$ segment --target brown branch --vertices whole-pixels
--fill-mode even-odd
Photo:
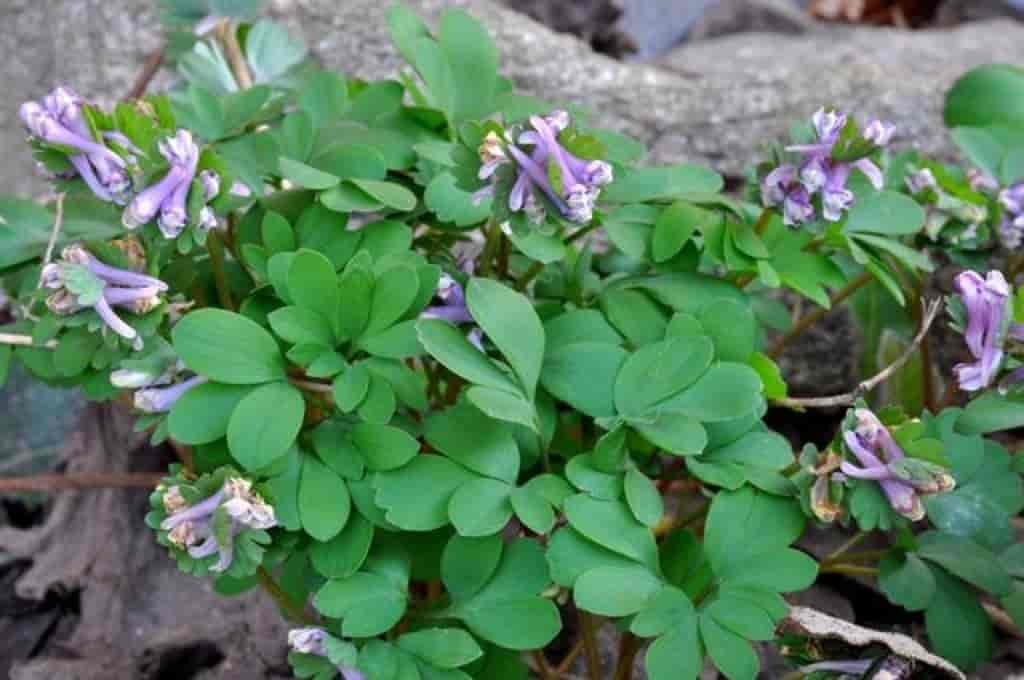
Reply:
[[[789,343],[824,317],[832,309],[872,280],[873,276],[868,272],[864,272],[830,297],[830,304],[828,308],[820,307],[806,315],[797,321],[789,332],[775,343],[768,352],[768,356],[773,359],[777,358]]]
[[[853,391],[835,396],[815,398],[785,398],[772,401],[773,405],[796,409],[811,408],[824,408],[853,405],[857,400],[891,377],[897,371],[906,364],[923,340],[934,321],[941,307],[941,300],[934,300],[927,302],[922,300],[922,306],[925,307],[920,329],[914,339],[899,358],[874,376],[860,383]]]
[[[307,615],[302,606],[294,602],[275,580],[266,567],[260,566],[257,571],[257,579],[262,587],[291,621],[308,625],[313,625],[317,623],[314,619]]]
[[[128,473],[106,472],[92,473],[85,472],[66,474],[46,474],[30,476],[0,478],[0,493],[43,491],[128,488],[155,488],[163,476],[159,473]]]
[[[226,19],[218,28],[217,35],[220,41],[239,89],[246,90],[253,86],[252,76],[242,48],[238,40],[236,26]]]
[[[148,55],[142,69],[132,87],[126,96],[124,101],[129,101],[139,99],[144,96],[149,85],[158,72],[162,65],[164,60],[164,54],[166,46],[162,46]]]

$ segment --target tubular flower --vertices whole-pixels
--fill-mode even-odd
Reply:
[[[84,100],[69,88],[57,87],[39,102],[31,101],[22,104],[19,113],[22,122],[32,137],[45,144],[70,149],[68,161],[94,194],[102,200],[123,205],[131,189],[131,181],[125,160],[105,145],[95,140],[82,111]]]
[[[1005,189],[999,193],[999,202],[1003,209],[1003,218],[998,228],[998,237],[1003,247],[1012,250],[1019,248],[1024,241],[1024,182],[1019,182]]]
[[[167,284],[153,277],[104,264],[89,253],[80,245],[74,244],[63,249],[61,261],[46,265],[41,272],[41,285],[55,291],[46,299],[47,306],[54,313],[60,315],[72,314],[87,308],[93,308],[110,329],[127,340],[137,340],[137,332],[117,315],[113,308],[118,307],[127,309],[137,314],[144,314],[160,304],[160,295],[168,290]]]
[[[964,271],[955,278],[954,286],[966,310],[966,324],[964,330],[964,339],[975,362],[958,364],[954,369],[960,388],[971,393],[988,387],[996,376],[1003,359],[1003,343],[1007,332],[1009,287],[1000,271],[992,270],[983,278],[975,271]]]
[[[815,195],[820,196],[823,219],[834,222],[838,221],[853,204],[855,197],[846,186],[852,170],[858,169],[876,189],[881,189],[884,183],[882,171],[865,154],[860,158],[850,161],[836,159],[836,148],[840,143],[848,123],[847,115],[838,112],[821,109],[811,118],[816,139],[812,143],[785,147],[786,151],[800,155],[801,159],[797,164],[783,164],[772,170],[762,181],[762,202],[767,207],[782,207],[784,222],[789,226],[796,226],[814,220],[816,213],[812,200]],[[866,144],[868,154],[887,145],[891,140],[895,130],[891,124],[875,119],[861,131],[862,143]]]
[[[192,182],[195,178],[200,152],[189,131],[180,128],[175,135],[160,142],[158,146],[160,153],[168,162],[170,167],[166,175],[159,181],[138,193],[123,213],[122,222],[126,228],[133,229],[149,222],[159,214],[158,225],[164,236],[169,239],[177,238],[188,222],[187,201]]]
[[[559,135],[571,125],[571,119],[566,111],[554,111],[548,117],[533,116],[528,120],[532,129],[522,132],[514,144],[509,136],[504,139],[493,131],[485,137],[479,149],[482,165],[478,175],[480,179],[498,179],[497,170],[505,164],[512,164],[517,172],[508,199],[508,208],[515,213],[524,209],[535,223],[542,215],[538,199],[538,192],[557,208],[562,217],[576,223],[587,224],[592,220],[594,207],[603,187],[613,180],[612,166],[604,161],[581,159],[569,152],[559,140]],[[477,201],[494,194],[493,184],[478,192],[474,197]]]
[[[844,477],[874,481],[879,484],[890,505],[896,512],[913,521],[921,520],[926,514],[920,496],[951,491],[955,486],[955,481],[943,468],[917,459],[908,458],[888,430],[870,410],[859,408],[854,411],[856,422],[855,429],[844,431],[843,438],[847,448],[859,462],[860,466],[847,461],[841,462],[840,471]]]
[[[325,643],[330,637],[324,629],[315,627],[291,629],[288,634],[288,643],[292,650],[299,653],[323,657],[327,658],[328,654]],[[359,671],[352,667],[338,665],[337,669],[344,680],[365,680],[365,676]]]
[[[424,309],[419,317],[427,319],[442,319],[454,324],[476,323],[468,308],[463,287],[455,278],[446,273],[442,273],[434,297],[439,302]],[[483,351],[482,336],[480,329],[474,326],[467,335],[467,339],[478,349]],[[474,269],[474,260],[466,258],[460,265],[461,270],[468,274],[472,274]]]
[[[227,479],[221,489],[202,501],[190,506],[185,503],[177,487],[171,487],[164,492],[163,505],[171,514],[161,522],[160,528],[168,533],[168,539],[174,545],[185,550],[193,559],[201,559],[217,554],[219,559],[209,568],[215,572],[224,572],[232,564],[234,539],[239,534],[250,529],[267,529],[278,526],[273,507],[266,503],[260,495],[252,491],[252,482],[241,478],[233,477]],[[215,526],[217,513],[223,513],[229,529],[225,533]]]
[[[191,389],[208,381],[204,376],[194,376],[176,384],[159,387],[148,386],[144,389],[138,389],[134,395],[134,407],[143,412],[152,414],[169,412],[178,399]]]

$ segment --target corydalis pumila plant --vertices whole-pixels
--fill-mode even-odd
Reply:
[[[638,653],[651,680],[694,680],[708,661],[733,680],[755,678],[759,666],[752,642],[771,640],[788,611],[783,595],[811,587],[820,572],[871,574],[892,602],[925,616],[932,643],[966,669],[982,661],[980,650],[989,630],[975,617],[980,591],[1002,598],[1013,592],[1011,518],[1024,504],[1019,476],[1002,446],[980,436],[993,430],[992,389],[961,408],[895,410],[861,403],[822,452],[809,445],[797,461],[790,443],[763,420],[770,404],[798,408],[765,340],[768,326],[786,327],[773,290],[782,287],[823,307],[840,305],[862,287],[911,307],[930,262],[911,248],[925,226],[926,176],[914,196],[876,189],[883,170],[902,190],[907,172],[883,154],[893,130],[823,108],[809,137],[781,152],[744,199],[723,194],[723,178],[703,167],[642,165],[643,147],[631,139],[509,90],[488,32],[461,10],[446,11],[434,31],[404,7],[389,14],[396,47],[410,62],[397,81],[361,82],[301,63],[307,51],[270,21],[239,25],[224,18],[176,63],[183,78],[170,92],[103,110],[61,90],[23,110],[35,152],[65,196],[62,218],[32,202],[0,198],[0,268],[18,320],[3,329],[0,368],[13,359],[50,384],[77,385],[98,400],[131,391],[139,426],[190,451],[154,491],[146,521],[181,569],[232,593],[263,586],[292,623],[289,660],[297,676],[319,680],[525,677],[529,663],[556,663],[552,641],[570,618],[585,632],[598,616],[627,631],[617,675],[626,680]],[[793,547],[810,523],[824,519],[835,533],[856,528],[885,548],[883,553],[844,548],[823,561]],[[1015,369],[1011,340],[997,336],[1003,359],[986,384]],[[980,576],[954,566],[963,555],[993,567]],[[813,311],[792,323],[793,338],[814,321]],[[583,658],[598,658],[588,635],[581,636]],[[49,233],[62,257],[45,263]],[[993,363],[984,332],[977,359]],[[591,680],[612,674],[608,667],[587,669]],[[948,178],[923,159],[941,188]]]

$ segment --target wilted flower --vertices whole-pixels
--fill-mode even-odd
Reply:
[[[175,494],[170,506],[178,508],[161,522],[160,528],[168,533],[168,539],[179,548],[187,550],[188,554],[196,560],[218,554],[218,561],[209,568],[215,572],[223,572],[230,566],[233,558],[233,538],[248,529],[269,529],[277,525],[273,507],[266,503],[260,495],[252,491],[250,481],[239,478],[228,478],[221,489],[209,497],[192,506],[182,506],[179,501],[180,491],[173,486],[166,490],[164,496],[164,506],[168,507],[167,494]],[[226,535],[220,535],[224,543],[218,542],[218,533],[214,531],[215,514],[222,510],[229,520],[229,530]]]
[[[47,299],[47,306],[53,313],[61,315],[72,314],[86,308],[93,308],[111,330],[128,340],[135,340],[138,333],[114,312],[113,307],[122,307],[138,314],[147,313],[160,303],[160,294],[166,292],[169,287],[163,281],[146,275],[104,264],[89,253],[81,245],[75,244],[63,249],[61,261],[46,265],[41,272],[41,285],[55,291]]]
[[[131,180],[126,168],[127,164],[123,158],[103,144],[95,140],[82,111],[83,99],[67,87],[57,87],[40,102],[31,101],[23,103],[19,112],[21,120],[30,134],[43,143],[72,150],[67,159],[90,189],[101,200],[124,204],[131,189]]]
[[[948,491],[955,487],[955,482],[950,474],[939,466],[916,459],[908,458],[889,431],[870,410],[859,408],[854,411],[856,422],[854,429],[845,431],[843,437],[849,451],[857,458],[860,466],[844,460],[839,467],[843,476],[858,479],[877,481],[894,511],[914,521],[924,518],[925,512],[920,496]]]
[[[175,135],[160,142],[158,146],[160,152],[170,165],[168,172],[161,180],[138,193],[123,213],[122,222],[130,230],[147,223],[159,214],[158,225],[165,238],[175,239],[186,226],[188,219],[187,200],[191,185],[195,178],[200,152],[189,130],[179,129]]]
[[[820,453],[814,465],[807,467],[807,472],[816,478],[810,490],[809,497],[811,511],[820,520],[827,523],[835,522],[842,512],[841,505],[832,498],[831,475],[840,468],[842,457],[835,451],[829,450]]]
[[[820,194],[823,219],[835,222],[852,206],[855,196],[846,186],[852,170],[856,169],[866,176],[876,189],[882,189],[884,179],[881,170],[866,155],[853,161],[835,159],[835,150],[848,123],[846,115],[830,110],[821,109],[814,114],[812,121],[816,139],[810,144],[792,145],[785,148],[789,152],[799,154],[802,158],[798,165],[782,164],[767,174],[761,186],[763,204],[767,207],[782,207],[784,222],[792,227],[815,219],[815,209],[811,199]],[[862,133],[863,140],[868,143],[868,153],[888,144],[894,133],[894,125],[875,119],[865,127]]]
[[[568,151],[558,139],[558,135],[570,127],[571,119],[566,111],[556,111],[545,117],[533,116],[528,120],[532,129],[521,133],[514,144],[509,137],[503,138],[493,131],[484,138],[479,150],[482,165],[478,175],[480,179],[497,179],[497,169],[506,164],[513,164],[516,168],[515,180],[509,193],[508,206],[513,213],[525,209],[534,222],[540,215],[536,191],[544,195],[566,219],[581,224],[589,223],[593,217],[593,210],[602,188],[613,180],[612,166],[604,161],[580,159]],[[494,194],[493,184],[474,194],[475,201]]]
[[[324,629],[315,627],[291,629],[288,634],[288,644],[296,652],[318,656],[327,658],[328,654],[325,643],[330,636]],[[365,676],[359,671],[352,667],[338,665],[337,669],[344,680],[365,680]]]
[[[962,301],[967,315],[964,338],[969,350],[976,361],[972,363],[961,363],[954,367],[960,389],[967,391],[978,391],[990,385],[998,371],[1003,358],[1003,347],[1008,319],[1009,287],[1001,272],[992,269],[984,279],[975,271],[964,271],[956,277],[954,286]]]

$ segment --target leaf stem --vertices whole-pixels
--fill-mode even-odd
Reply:
[[[836,562],[851,549],[868,537],[868,532],[862,531],[858,531],[831,553],[824,558],[821,562],[823,564]]]
[[[574,645],[556,668],[556,672],[560,675],[567,673],[575,661],[584,650],[585,642],[582,636],[577,639]]]
[[[541,649],[536,649],[531,651],[531,656],[533,659],[535,667],[535,671],[541,680],[554,680],[557,676],[553,674],[552,670],[548,664]]]
[[[844,301],[873,279],[871,272],[865,271],[831,296],[829,307],[819,307],[798,320],[790,331],[776,342],[767,353],[770,358],[776,359],[792,341],[827,315],[830,310]]]
[[[225,266],[224,247],[219,235],[214,230],[207,235],[207,245],[210,261],[219,300],[223,308],[234,312],[235,307],[226,275]]]
[[[589,613],[579,609],[580,623],[582,636],[584,647],[584,652],[589,680],[601,680],[601,667],[599,654],[596,637],[596,629],[594,617]]]
[[[843,564],[832,564],[821,566],[818,573],[832,573],[855,576],[877,576],[879,573],[879,569],[874,567],[867,567],[842,563]]]
[[[160,45],[162,46],[150,54],[147,58],[140,73],[129,92],[124,99],[130,101],[142,98],[147,90],[150,83],[159,71],[164,61],[166,45]]]
[[[229,20],[225,20],[218,26],[217,35],[224,49],[230,67],[240,90],[249,89],[253,84],[252,76],[243,51],[237,37],[237,27]]]
[[[613,679],[616,680],[632,680],[634,661],[637,654],[640,648],[640,641],[636,636],[629,632],[624,632],[620,639],[619,653],[617,665]]]
[[[265,567],[261,565],[257,571],[257,578],[262,588],[275,602],[289,620],[310,625],[317,623],[314,619],[306,614],[303,608],[292,601],[289,595],[284,591]]]
[[[923,397],[923,404],[925,409],[933,413],[936,411],[936,393],[931,350],[929,339],[925,333],[920,339],[918,347],[920,352],[922,368],[921,373],[921,386]],[[919,328],[924,326],[924,277],[914,287],[915,296],[920,303],[912,308],[914,320]]]

